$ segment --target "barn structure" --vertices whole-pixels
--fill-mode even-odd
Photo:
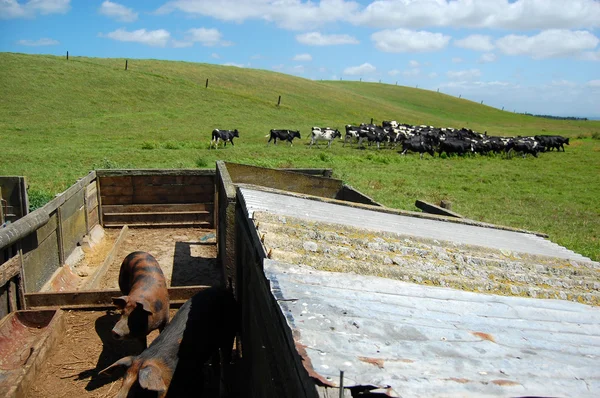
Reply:
[[[115,281],[121,259],[132,250],[146,250],[156,256],[167,277],[174,308],[208,285],[232,285],[242,310],[234,372],[230,373],[231,396],[273,397],[446,396],[599,396],[600,388],[600,264],[553,243],[542,234],[467,220],[449,212],[447,216],[389,209],[331,176],[331,169],[275,170],[218,161],[214,170],[96,170],[43,207],[0,229],[1,322],[0,332],[0,391],[7,396],[51,396],[67,390],[78,396],[110,396],[115,379],[100,378],[96,372],[137,347],[119,346],[105,337],[115,321],[110,298],[118,293]],[[90,343],[79,351],[72,341]]]

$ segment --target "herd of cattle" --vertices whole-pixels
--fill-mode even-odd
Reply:
[[[440,157],[444,153],[449,156],[455,154],[462,155],[473,154],[488,155],[493,153],[511,155],[516,152],[524,157],[530,154],[536,158],[540,152],[565,150],[564,145],[569,145],[569,138],[556,135],[541,135],[522,137],[504,137],[481,134],[470,129],[441,128],[425,125],[415,126],[407,124],[400,124],[395,121],[383,121],[381,126],[363,123],[358,126],[346,125],[343,146],[347,144],[355,145],[363,149],[365,141],[370,146],[394,148],[400,147],[402,156],[409,152],[419,153],[422,158],[425,153],[435,156],[436,151]],[[318,146],[318,141],[326,141],[329,148],[336,138],[342,139],[342,133],[337,129],[316,127],[312,127],[310,146]],[[292,143],[295,138],[301,139],[300,131],[273,129],[264,137],[269,139],[266,144],[272,143],[276,144],[277,140]],[[223,141],[225,145],[229,141],[233,146],[233,137],[239,137],[238,130],[224,130],[214,129],[212,136],[211,148],[218,145],[219,141]]]

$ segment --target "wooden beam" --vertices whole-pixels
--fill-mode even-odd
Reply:
[[[20,260],[19,255],[15,255],[15,256],[11,258],[2,264],[0,266],[0,286],[3,286],[14,277],[20,274],[20,268],[21,264]]]
[[[98,269],[86,284],[86,288],[91,290],[96,289],[99,287],[100,282],[106,273],[108,269],[114,260],[115,256],[119,249],[121,244],[128,232],[128,226],[124,226],[121,230],[117,238],[104,261],[100,268]]]
[[[122,295],[120,289],[112,289],[108,290],[99,290],[77,291],[39,293],[25,293],[26,308],[39,310],[44,309],[92,309],[94,310],[115,308],[112,302],[112,297],[118,297]],[[171,306],[178,306],[184,303],[195,294],[210,287],[199,285],[197,286],[173,287],[168,288]]]
[[[43,208],[35,211],[3,228],[0,229],[0,250],[10,245],[36,231],[41,226],[47,223],[49,219],[48,213]]]

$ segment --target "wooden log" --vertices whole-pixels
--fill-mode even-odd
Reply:
[[[89,290],[98,289],[100,282],[106,273],[108,269],[114,260],[116,253],[118,253],[120,246],[128,232],[128,227],[124,226],[120,232],[103,263],[100,267],[88,281],[84,288]]]
[[[4,228],[0,229],[0,250],[31,234],[41,226],[47,223],[49,219],[48,213],[42,208],[41,208],[10,224]]]
[[[39,310],[46,309],[55,309],[59,308],[76,310],[81,309],[106,309],[115,308],[111,298],[123,295],[119,289],[111,289],[109,290],[87,290],[64,292],[32,293],[26,293],[25,298],[26,308]],[[182,304],[195,294],[202,290],[209,288],[210,286],[199,285],[197,286],[173,287],[168,288],[171,306]]]
[[[20,275],[20,270],[21,262],[18,254],[7,261],[0,265],[0,286],[3,286],[16,276]]]

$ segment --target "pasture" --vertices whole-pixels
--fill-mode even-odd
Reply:
[[[313,81],[273,72],[215,65],[149,60],[129,60],[129,70],[124,70],[125,59],[72,58],[4,53],[0,57],[0,91],[0,175],[24,175],[29,180],[31,204],[39,206],[93,168],[212,168],[216,159],[269,167],[332,167],[336,176],[389,207],[414,210],[415,199],[437,202],[445,198],[453,202],[453,210],[473,219],[548,233],[552,240],[595,260],[600,259],[600,121],[560,121],[515,114],[439,93],[400,86],[342,81]],[[324,144],[309,149],[310,126],[329,126],[343,131],[344,124],[368,123],[372,117],[376,123],[393,119],[403,123],[472,129],[494,135],[558,134],[572,139],[566,151],[542,153],[539,158],[485,156],[419,159],[418,153],[400,157],[398,150],[346,147],[338,140],[327,150]],[[266,145],[269,129],[298,129],[303,137],[291,147],[286,144]],[[211,133],[214,128],[240,130],[233,147],[209,149]]]

